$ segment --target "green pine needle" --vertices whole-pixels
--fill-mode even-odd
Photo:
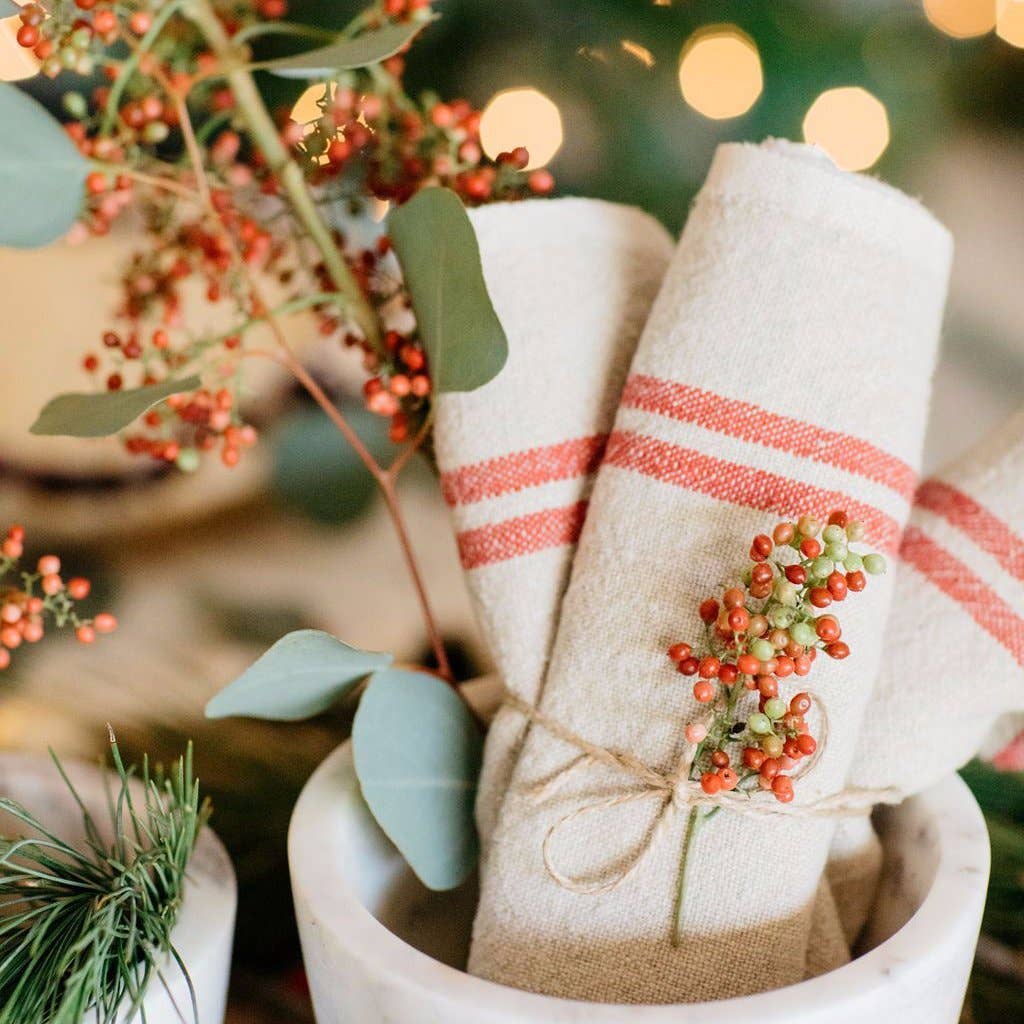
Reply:
[[[169,958],[189,978],[170,938],[181,904],[187,868],[198,835],[210,814],[209,802],[202,800],[193,773],[192,744],[167,774],[159,766],[151,776],[146,758],[141,771],[142,798],[131,796],[132,769],[126,769],[111,731],[111,751],[119,785],[106,791],[110,823],[105,836],[51,751],[55,764],[81,810],[86,837],[84,848],[76,849],[41,825],[29,811],[12,800],[0,797],[0,809],[29,828],[26,838],[0,839],[0,1024],[80,1024],[87,1016],[97,1024],[146,1019],[141,1003],[152,980],[167,986],[164,970]],[[192,1019],[197,1019],[194,993],[189,979]],[[188,1009],[178,1007],[183,1022]]]

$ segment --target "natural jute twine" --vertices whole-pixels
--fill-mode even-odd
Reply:
[[[809,818],[855,817],[868,814],[875,805],[900,803],[906,795],[894,787],[878,788],[851,787],[807,803],[781,804],[768,792],[723,791],[713,795],[705,793],[698,782],[689,778],[698,745],[686,743],[674,770],[665,773],[646,764],[636,756],[592,743],[512,693],[504,702],[555,737],[580,750],[580,755],[551,777],[532,786],[526,794],[537,803],[550,799],[571,775],[585,765],[600,764],[625,772],[638,787],[588,803],[564,815],[548,829],[541,847],[547,873],[561,887],[581,895],[598,895],[612,891],[625,882],[666,834],[668,824],[681,809],[720,808],[748,817],[789,816]],[[557,865],[552,849],[553,842],[562,829],[581,817],[645,799],[657,799],[661,804],[654,823],[632,856],[624,856],[625,865],[603,881],[586,881]],[[798,780],[813,771],[826,747],[828,735],[828,714],[822,698],[812,694],[821,715],[817,750],[792,777]]]

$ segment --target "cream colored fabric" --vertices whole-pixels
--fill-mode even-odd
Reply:
[[[509,361],[494,381],[475,392],[439,395],[434,435],[443,491],[452,511],[466,577],[480,625],[498,669],[510,690],[531,703],[538,696],[588,497],[630,361],[672,251],[671,237],[659,223],[637,209],[590,199],[569,198],[494,205],[472,211],[487,287],[509,339]],[[478,828],[486,845],[525,728],[520,716],[501,711],[489,730],[477,805]]]
[[[541,700],[543,711],[596,743],[631,751],[663,771],[679,756],[682,725],[695,709],[689,689],[663,655],[671,640],[701,636],[696,605],[742,568],[750,538],[779,516],[846,506],[872,520],[877,543],[895,545],[909,509],[909,491],[869,476],[863,458],[851,465],[829,438],[853,438],[905,466],[911,482],[918,459],[950,258],[949,235],[921,208],[875,182],[845,174],[800,146],[721,146],[644,332],[591,503]],[[629,881],[600,897],[572,894],[546,874],[540,846],[551,824],[598,796],[621,792],[630,783],[609,769],[588,769],[567,779],[557,800],[537,805],[527,791],[574,760],[575,751],[534,727],[523,746],[485,865],[469,970],[492,980],[550,994],[615,1002],[675,1002],[724,997],[794,983],[804,975],[812,911],[834,823],[718,816],[700,835],[692,858],[683,941],[677,949],[668,942],[684,816],[675,818]],[[812,779],[800,784],[798,801],[840,790],[852,759],[861,713],[877,670],[892,585],[883,577],[842,608],[845,633],[855,651],[850,660],[817,666],[814,683],[831,708],[833,738]],[[631,852],[653,822],[654,801],[633,801],[604,816],[583,815],[563,829],[554,853],[583,875],[601,874]],[[772,956],[750,956],[770,935]]]
[[[925,789],[978,753],[1001,714],[1024,710],[1024,408],[962,458],[920,487],[897,567],[894,609],[886,637],[887,658],[864,723],[850,779],[855,785],[896,785],[915,790]],[[852,920],[862,920],[869,912],[880,861],[877,838],[862,831],[829,854],[828,876],[838,902]]]

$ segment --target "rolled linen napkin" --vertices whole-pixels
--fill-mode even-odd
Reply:
[[[529,702],[537,700],[587,501],[632,356],[672,251],[672,239],[657,221],[635,208],[590,199],[566,198],[491,205],[471,212],[487,287],[509,340],[509,360],[497,378],[478,391],[438,396],[434,436],[443,492],[452,511],[462,563],[482,631],[507,688]],[[478,827],[486,846],[525,729],[521,715],[501,711],[489,729],[477,802]]]
[[[895,587],[894,611],[886,636],[887,655],[865,720],[850,777],[852,784],[870,787],[896,785],[914,792],[928,787],[975,755],[1001,714],[1024,709],[1024,408],[954,464],[921,484],[901,547]],[[828,874],[836,899],[852,922],[863,921],[870,909],[879,862],[877,838],[863,831],[830,852]],[[927,735],[927,743],[907,742],[914,735]]]
[[[662,773],[675,767],[695,702],[663,653],[671,641],[700,635],[697,605],[742,568],[749,539],[782,517],[843,508],[866,523],[872,545],[892,551],[899,541],[913,492],[950,260],[950,237],[921,207],[874,181],[839,172],[827,159],[803,147],[777,144],[720,146],[644,331],[591,502],[540,703],[546,718],[601,747],[626,752]],[[611,1002],[683,1002],[742,994],[797,982],[804,974],[811,913],[835,821],[821,817],[719,815],[701,832],[690,858],[681,943],[673,946],[674,895],[688,812],[662,800],[635,799],[637,782],[615,768],[580,763],[580,749],[535,724],[523,745],[486,862],[469,968],[491,980],[555,995]],[[850,660],[818,666],[816,687],[828,704],[832,732],[813,773],[802,781],[793,806],[843,789],[863,709],[879,664],[891,590],[884,576],[842,610],[844,629],[855,651]],[[537,800],[539,784],[560,782],[555,799]],[[614,804],[595,814],[591,804],[613,798]],[[617,878],[639,852],[633,871]]]

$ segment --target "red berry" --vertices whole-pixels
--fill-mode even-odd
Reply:
[[[779,691],[777,679],[773,676],[767,675],[759,675],[756,680],[759,693],[763,698],[771,698],[777,696]]]
[[[773,538],[776,545],[786,545],[792,540],[795,534],[795,529],[794,524],[787,522],[777,524],[773,531]]]
[[[709,656],[701,659],[699,666],[699,673],[702,678],[708,679],[717,677],[721,666],[720,660],[715,657]]]
[[[737,661],[737,667],[741,673],[752,676],[757,674],[760,670],[760,660],[748,653],[740,656]]]
[[[807,582],[807,571],[803,566],[795,564],[786,567],[785,572],[786,577],[789,582],[799,586]]]
[[[750,618],[749,614],[745,608],[739,607],[735,607],[730,610],[728,616],[728,625],[731,630],[738,633],[744,632],[748,627]]]
[[[822,547],[820,542],[816,539],[812,537],[805,537],[800,544],[800,552],[807,558],[817,558],[821,553]]]
[[[129,27],[133,33],[140,36],[144,35],[150,28],[153,22],[153,17],[151,13],[147,11],[137,11],[130,16],[129,21]]]
[[[867,579],[865,574],[860,570],[846,574],[846,584],[849,590],[853,592],[860,592],[864,590],[867,584]]]
[[[805,692],[800,692],[793,697],[790,702],[790,710],[795,714],[802,715],[809,711],[812,703],[810,695]]]
[[[691,645],[684,642],[673,644],[668,650],[668,656],[672,661],[677,663],[691,656],[692,650]]]
[[[709,795],[715,795],[721,791],[723,784],[722,780],[717,773],[711,772],[705,772],[701,777],[701,786],[704,792]]]
[[[699,666],[699,661],[695,658],[691,656],[683,658],[676,666],[679,672],[685,675],[694,675],[698,672]]]
[[[751,550],[756,556],[758,560],[764,560],[772,553],[773,547],[773,542],[771,538],[763,534],[755,536]]]
[[[710,759],[713,766],[720,768],[728,767],[730,763],[729,755],[724,750],[715,750],[712,754]]]
[[[719,612],[719,606],[717,601],[711,597],[702,602],[699,608],[699,613],[701,618],[704,623],[709,625],[717,619]]]
[[[821,587],[816,587],[811,589],[809,596],[810,601],[813,606],[820,608],[828,607],[832,603],[833,599],[831,593],[827,588]]]
[[[59,573],[61,565],[60,559],[54,555],[44,555],[39,560],[37,564],[37,571],[42,575],[50,575]]]
[[[17,41],[22,47],[30,49],[36,46],[39,41],[39,31],[34,25],[28,24],[22,24],[18,30],[16,36]]]
[[[812,659],[805,654],[799,656],[794,659],[794,673],[798,676],[806,676],[811,671],[812,663]]]
[[[68,595],[75,600],[81,600],[87,597],[91,589],[91,585],[89,580],[81,577],[75,577],[68,581],[67,586]]]
[[[836,660],[842,660],[849,656],[850,650],[849,646],[845,642],[840,641],[828,644],[825,648],[826,653],[832,658]]]
[[[701,703],[709,703],[714,699],[715,689],[712,683],[707,680],[700,680],[693,686],[693,694],[696,700]]]
[[[794,797],[792,779],[788,776],[780,775],[776,775],[772,783],[772,790],[777,800],[783,803],[788,803],[792,801]]]
[[[814,738],[806,734],[798,737],[796,741],[798,747],[801,754],[805,756],[809,756],[814,754],[817,748],[817,744]]]
[[[725,685],[733,685],[736,681],[739,675],[737,667],[732,664],[727,663],[722,665],[719,671],[719,679]]]
[[[841,628],[839,622],[834,616],[828,615],[824,615],[817,619],[815,625],[816,632],[819,638],[828,643],[839,639],[841,635]]]
[[[96,637],[96,633],[92,626],[88,625],[81,625],[76,630],[76,637],[81,643],[90,644],[94,642]]]
[[[780,655],[777,659],[775,674],[780,678],[785,678],[794,673],[795,669],[795,661],[787,655]]]
[[[836,510],[831,513],[828,519],[828,525],[836,525],[845,529],[848,522],[848,516],[846,512],[842,510]]]
[[[553,177],[550,172],[542,168],[536,170],[531,173],[528,179],[528,184],[531,190],[538,195],[548,195],[554,188],[555,183]]]
[[[758,773],[764,778],[770,780],[775,778],[781,769],[780,763],[777,758],[765,758],[762,762]]]
[[[106,612],[102,612],[96,615],[93,624],[97,633],[112,633],[117,627],[117,619],[111,614]]]
[[[826,582],[829,590],[834,600],[839,601],[844,600],[847,595],[848,585],[846,579],[842,573],[835,571],[828,578]]]
[[[726,609],[733,609],[741,607],[744,603],[744,593],[740,588],[734,587],[727,589],[723,595],[723,603]],[[718,613],[716,604],[716,618]]]
[[[721,781],[724,790],[729,791],[735,788],[739,781],[736,773],[731,767],[721,767],[717,773]]]
[[[10,656],[9,651],[3,648],[0,648],[0,670],[6,669],[10,663]]]
[[[765,754],[760,749],[753,747],[746,747],[743,751],[742,758],[744,766],[755,771],[759,771],[765,760]]]

